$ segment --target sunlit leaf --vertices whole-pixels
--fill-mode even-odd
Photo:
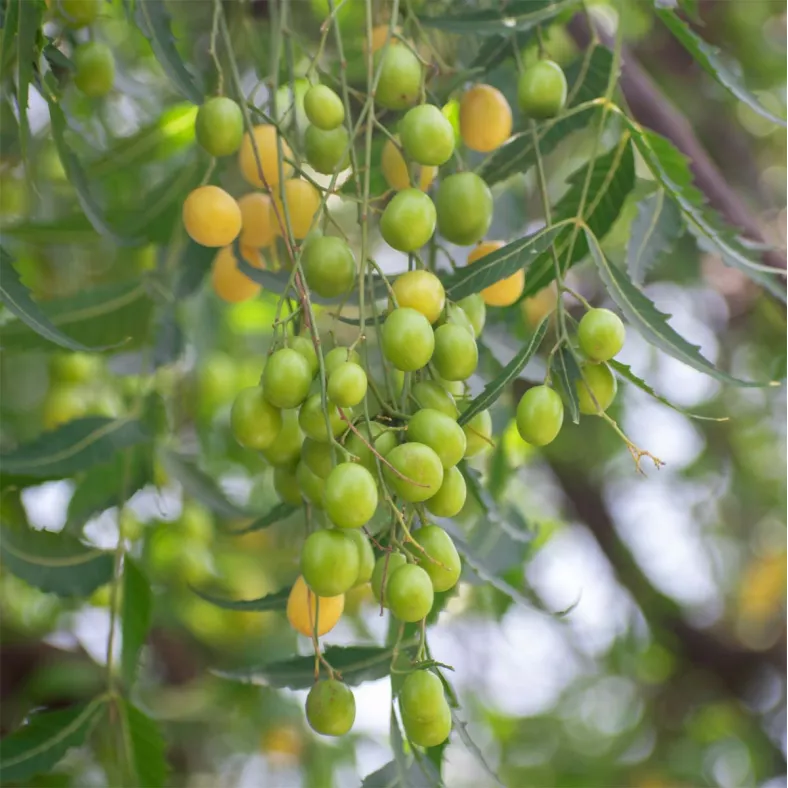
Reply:
[[[153,597],[149,580],[133,560],[127,555],[124,560],[123,576],[122,635],[121,670],[125,686],[130,687],[134,684],[140,651],[146,640],[152,617]]]
[[[462,6],[454,13],[438,16],[421,16],[420,21],[426,26],[456,33],[466,33],[478,35],[507,34],[517,31],[524,31],[546,23],[562,13],[579,5],[579,0],[513,0],[501,8],[475,9]]]
[[[680,213],[674,202],[667,198],[664,189],[660,190],[644,198],[638,205],[638,214],[632,225],[627,254],[627,264],[630,275],[635,285],[642,285],[648,272],[662,259],[669,254],[684,231],[684,227]]]
[[[163,788],[167,779],[168,769],[165,754],[166,745],[158,724],[124,698],[118,702],[120,712],[123,735],[123,741],[128,764],[131,770],[135,788]]]
[[[196,595],[207,602],[223,609],[248,612],[279,611],[285,610],[290,592],[292,587],[288,587],[254,600],[228,600],[195,588],[192,589]]]

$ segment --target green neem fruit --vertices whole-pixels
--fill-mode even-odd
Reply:
[[[353,586],[358,576],[359,568],[359,554],[355,542],[342,532],[334,530],[324,530],[314,532],[308,536],[303,545],[301,557],[301,572],[307,585],[319,596],[330,597],[342,594]]]
[[[306,714],[310,727],[319,734],[330,736],[340,736],[350,732],[355,718],[355,701],[351,690],[343,683],[335,679],[320,680],[314,684],[307,697],[306,704]]]
[[[414,547],[408,546],[418,563],[428,574],[436,592],[446,591],[454,587],[459,579],[461,571],[461,561],[455,546],[449,535],[443,529],[436,525],[430,525],[421,528],[414,533],[414,537],[419,545],[423,548],[424,553]]]
[[[488,186],[479,176],[471,172],[464,172],[451,175],[442,181],[438,189],[435,205],[439,232],[450,242],[461,245],[471,245],[480,240],[486,233],[491,223],[493,207],[492,195]]]
[[[304,110],[307,118],[313,126],[326,131],[333,130],[343,123],[345,115],[344,106],[339,96],[330,88],[324,85],[313,85],[306,93],[304,97]]]
[[[432,582],[428,574],[421,568],[413,564],[405,564],[393,572],[386,586],[386,602],[393,615],[401,621],[412,623],[424,619],[431,610],[434,599],[434,592]]]
[[[416,412],[408,423],[406,438],[409,442],[418,442],[430,447],[438,456],[444,469],[453,467],[463,458],[466,447],[466,435],[455,419],[437,410],[426,408]]]
[[[294,411],[284,411],[282,415],[283,421],[281,430],[272,444],[262,451],[263,456],[273,466],[294,466],[299,459],[304,438],[298,423],[298,413]]]
[[[327,132],[311,124],[306,130],[304,141],[305,152],[308,163],[318,172],[325,174],[332,174],[336,170],[346,169],[349,162],[349,135],[347,130],[343,125]]]
[[[416,310],[408,308],[399,308],[392,311],[387,317],[381,330],[381,342],[384,354],[397,369],[404,371],[415,371],[425,366],[432,357],[435,339],[432,327],[426,317]]]
[[[325,375],[330,378],[331,373],[341,364],[349,361],[357,364],[361,364],[361,358],[357,351],[344,347],[335,347],[325,355],[324,359]]]
[[[404,109],[416,103],[420,94],[422,78],[422,66],[415,54],[406,46],[399,45],[387,47],[375,54],[376,68],[380,68],[380,75],[375,94],[376,103],[385,108],[395,110]]]
[[[274,488],[280,499],[284,502],[296,506],[300,506],[302,502],[301,491],[300,486],[295,472],[290,466],[281,466],[274,469]]]
[[[552,442],[558,434],[562,426],[564,410],[562,399],[555,390],[545,385],[540,385],[529,389],[523,396],[518,404],[516,414],[516,423],[519,434],[527,442],[535,446],[544,446]]]
[[[220,96],[209,99],[200,107],[195,120],[195,133],[197,141],[211,156],[218,157],[227,156],[237,152],[241,144],[244,129],[242,112],[238,104],[230,98]]]
[[[484,451],[488,450],[492,445],[492,420],[489,411],[485,410],[476,415],[463,426],[466,436],[467,443],[465,457],[469,458],[477,455]]]
[[[567,96],[567,82],[563,71],[557,63],[549,60],[540,60],[525,70],[520,76],[518,82],[518,102],[523,112],[530,117],[538,120],[551,118],[557,115],[565,105]]]
[[[442,325],[451,324],[462,328],[475,339],[475,329],[468,315],[462,307],[457,303],[449,302],[446,306],[445,310],[438,322],[438,325]]]
[[[399,704],[403,716],[417,722],[429,722],[441,716],[441,711],[446,702],[443,685],[439,677],[428,670],[416,670],[407,675],[403,682],[399,695]]]
[[[103,0],[55,0],[54,7],[56,13],[66,26],[76,29],[89,25],[99,16],[103,6]]]
[[[459,415],[459,410],[452,395],[438,383],[434,381],[421,381],[412,385],[411,390],[411,394],[421,408],[437,410],[456,420]]]
[[[91,41],[77,46],[73,54],[72,59],[75,68],[73,80],[77,88],[85,95],[92,98],[99,98],[110,92],[114,84],[115,65],[112,51],[109,46],[100,42]]]
[[[459,381],[467,379],[476,369],[478,362],[478,349],[473,335],[463,328],[455,324],[447,323],[435,329],[435,345],[432,359],[432,363],[440,376],[446,380]]]
[[[617,390],[617,381],[610,367],[605,364],[585,364],[580,367],[583,374],[583,380],[577,381],[576,388],[580,413],[587,415],[596,415],[607,410],[615,398]]]
[[[377,559],[371,579],[371,587],[374,595],[377,601],[381,603],[381,596],[383,589],[384,574],[385,576],[386,589],[393,572],[407,563],[405,556],[401,553],[395,552],[384,554]],[[384,598],[384,604],[388,604]]]
[[[384,467],[384,474],[389,485],[403,500],[412,503],[424,501],[433,496],[439,489],[443,480],[443,468],[440,459],[434,451],[424,444],[413,442],[398,445],[391,450],[386,457],[387,463]]]
[[[418,189],[409,188],[398,192],[387,205],[380,220],[380,230],[385,241],[394,249],[404,252],[416,251],[429,241],[434,232],[436,224],[436,208],[429,196]]]
[[[303,356],[308,362],[312,378],[314,378],[319,369],[319,361],[312,340],[304,336],[296,336],[289,339],[289,347]]]
[[[356,279],[356,262],[352,251],[348,244],[340,238],[332,236],[318,236],[308,242],[302,256],[302,262],[308,285],[319,295],[326,298],[333,298],[347,294],[352,289]]]
[[[481,334],[486,321],[486,305],[480,293],[475,293],[458,301],[457,304],[467,316],[473,328],[475,337],[479,337]]]
[[[464,505],[467,493],[465,480],[461,472],[456,466],[445,471],[443,483],[437,493],[425,503],[429,512],[435,516],[447,518],[453,517],[459,513]]]
[[[403,722],[407,736],[414,744],[424,747],[431,747],[439,745],[448,738],[452,727],[451,713],[448,705],[445,701],[440,709],[439,716],[428,722],[420,722],[407,716],[403,715]]]
[[[368,381],[366,374],[361,366],[352,362],[344,362],[334,369],[329,377],[327,388],[327,393],[330,400],[339,407],[346,408],[353,407],[361,402],[366,394]]]
[[[301,491],[304,497],[313,505],[317,508],[322,509],[325,480],[321,478],[312,472],[303,460],[298,463],[295,471],[297,480]]]
[[[310,438],[306,438],[302,446],[301,453],[301,457],[311,471],[318,476],[323,479],[327,478],[333,467],[331,449],[331,445],[327,442],[317,442]]]
[[[283,421],[281,411],[267,402],[259,385],[243,389],[236,397],[231,410],[231,428],[234,435],[239,444],[247,448],[259,450],[266,449],[272,445],[281,431]]]
[[[355,543],[359,554],[359,572],[354,587],[360,586],[370,581],[375,567],[375,558],[371,543],[361,530],[353,529],[346,532],[348,537]]]
[[[75,352],[77,353],[60,353],[53,356],[50,362],[50,371],[54,380],[66,383],[82,383],[94,379],[101,373],[102,363],[100,357],[85,353]]]
[[[409,110],[401,121],[399,128],[401,143],[408,157],[419,164],[439,166],[448,161],[454,152],[455,140],[452,125],[435,105],[423,104]]]
[[[624,344],[625,338],[625,326],[619,317],[608,309],[596,308],[588,311],[580,321],[577,334],[580,348],[589,359],[596,362],[608,361],[620,352]]]
[[[340,528],[352,529],[364,526],[373,516],[378,504],[378,495],[376,482],[370,471],[359,464],[349,462],[337,464],[326,479],[324,493],[324,507],[332,523]]]
[[[310,364],[302,354],[291,348],[283,348],[273,353],[266,363],[263,373],[263,388],[267,400],[273,405],[280,408],[287,409],[298,407],[306,398],[312,381]]]
[[[397,444],[396,432],[387,429],[377,422],[369,422],[369,429],[365,423],[359,424],[357,428],[364,437],[375,449],[380,456],[385,457]],[[356,433],[352,433],[348,438],[345,445],[347,450],[353,455],[358,458],[358,462],[373,474],[377,472],[376,458],[372,451]]]
[[[299,424],[306,436],[317,442],[329,442],[329,436],[322,404],[321,394],[317,393],[308,397],[301,407],[299,414]],[[347,428],[347,424],[342,417],[335,405],[328,403],[327,409],[333,437],[338,437]]]
[[[431,323],[435,323],[440,316],[445,304],[445,290],[437,276],[431,272],[421,269],[406,272],[396,278],[392,288],[397,307],[407,307],[412,308],[424,315]]]

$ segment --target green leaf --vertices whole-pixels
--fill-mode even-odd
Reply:
[[[738,64],[731,64],[730,60],[721,53],[719,49],[707,43],[670,9],[658,8],[654,12],[681,44],[692,56],[698,64],[732,95],[760,115],[784,127],[787,122],[766,109],[754,94],[747,89],[741,78]]]
[[[693,368],[725,383],[748,387],[762,387],[779,384],[768,382],[760,383],[740,380],[718,369],[710,362],[702,356],[697,346],[692,345],[671,328],[667,321],[669,316],[660,312],[652,302],[630,281],[625,272],[609,263],[605,257],[594,234],[585,229],[586,239],[600,276],[610,296],[627,319],[649,343],[662,350],[671,356]]]
[[[168,770],[165,754],[165,742],[157,723],[129,702],[124,699],[119,702],[119,707],[127,761],[133,771],[134,785],[138,788],[163,788],[167,778]]]
[[[497,785],[503,786],[501,779],[488,763],[481,749],[473,740],[467,728],[467,724],[460,717],[456,709],[451,708],[451,713],[453,724],[453,728],[458,734],[463,743],[476,760],[482,767],[487,774],[494,780]]]
[[[506,60],[514,57],[515,49],[522,50],[534,36],[533,30],[529,30],[512,35],[490,36],[483,39],[476,55],[469,68],[473,70],[477,69],[483,72],[488,72],[496,67]]]
[[[42,11],[43,3],[39,0],[10,0],[19,4],[18,18],[17,43],[17,102],[19,113],[20,148],[23,161],[27,161],[27,152],[30,136],[30,131],[28,115],[29,85],[33,78],[34,67],[40,55],[40,49],[37,41],[42,18]]]
[[[204,247],[189,239],[178,264],[178,274],[174,287],[174,297],[180,301],[194,294],[201,286],[203,281],[210,269],[217,252],[212,248]]]
[[[692,173],[687,159],[670,141],[655,133],[642,128],[628,118],[624,118],[632,133],[633,143],[656,180],[663,186],[680,209],[689,230],[703,249],[720,255],[725,264],[742,272],[781,300],[786,301],[785,284],[776,277],[785,276],[785,271],[776,271],[760,261],[760,248],[740,236],[724,223],[720,215],[706,204],[704,195],[694,187]]]
[[[0,555],[7,570],[28,583],[44,591],[66,597],[86,597],[100,586],[110,581],[113,575],[113,557],[110,553],[87,546],[68,534],[22,528],[1,527]]]
[[[43,302],[38,305],[44,316],[59,330],[67,331],[73,341],[96,347],[98,340],[112,349],[122,344],[124,351],[138,347],[145,340],[152,312],[153,303],[148,297],[142,283],[138,279],[125,282],[107,284],[64,298]],[[0,343],[5,351],[34,350],[52,351],[53,347],[48,338],[29,332],[27,321],[9,321],[0,327]]]
[[[485,288],[513,274],[520,269],[526,269],[548,249],[561,232],[566,232],[567,226],[544,228],[509,244],[496,251],[490,253],[471,265],[465,267],[442,279],[448,296],[453,300],[459,300],[468,295],[479,292]]]
[[[594,160],[586,199],[582,209],[583,219],[599,239],[603,238],[616,222],[635,181],[635,169],[633,152],[628,137],[623,136],[616,147]],[[580,216],[587,175],[587,166],[583,165],[568,177],[569,189],[556,206],[553,217],[554,222]],[[563,273],[584,258],[588,252],[588,246],[582,233],[577,229],[564,231],[556,241],[555,248]],[[528,272],[522,298],[533,295],[554,281],[556,272],[552,254],[546,252],[533,262]]]
[[[45,339],[58,345],[76,351],[99,351],[108,349],[110,346],[89,347],[71,339],[60,331],[49,319],[35,302],[31,298],[28,290],[21,281],[12,263],[12,258],[6,250],[0,247],[0,298],[7,308],[37,334]]]
[[[396,760],[392,760],[376,771],[366,776],[361,784],[361,788],[432,788],[436,783],[427,782],[427,778],[419,764],[415,762],[411,763],[406,772],[402,772],[400,767]]]
[[[658,191],[645,197],[638,205],[638,214],[632,225],[627,253],[627,264],[630,275],[635,285],[642,285],[648,272],[671,251],[685,230],[680,212],[675,204],[667,198],[664,189]]]
[[[3,228],[3,235],[33,244],[65,244],[90,243],[99,241],[100,237],[96,232],[87,217],[82,212],[76,212],[63,217],[48,221],[44,221],[35,219],[21,222]]]
[[[611,52],[605,47],[597,46],[588,49],[584,57],[566,70],[567,81],[571,88],[568,95],[567,108],[559,118],[537,125],[540,154],[545,156],[555,149],[569,134],[587,129],[591,119],[601,109],[596,104],[587,104],[604,94],[609,81],[613,63]],[[530,127],[522,123],[510,140],[484,161],[477,173],[491,186],[518,173],[525,173],[536,164],[536,152]]]
[[[163,464],[168,473],[179,482],[187,494],[199,501],[212,511],[222,517],[233,519],[243,518],[247,519],[253,515],[247,510],[237,506],[230,502],[215,482],[206,474],[199,469],[195,463],[184,455],[169,451],[162,454]]]
[[[34,775],[48,772],[61,760],[69,749],[82,745],[104,711],[106,698],[100,697],[90,702],[55,711],[47,711],[32,715],[26,725],[0,741],[0,778],[4,784],[13,783],[27,784]]]
[[[134,684],[140,651],[146,640],[152,619],[153,597],[149,580],[133,560],[127,555],[124,559],[123,582],[121,670],[125,686],[129,688]]]
[[[180,358],[185,348],[185,340],[178,321],[176,304],[169,304],[164,309],[156,320],[155,329],[155,340],[153,348],[152,360],[153,368],[155,369],[172,364]]]
[[[501,9],[497,8],[464,10],[458,12],[441,16],[420,16],[420,20],[423,25],[455,33],[465,33],[477,35],[505,35],[515,31],[525,31],[546,23],[565,11],[579,5],[579,0],[514,0]]]
[[[333,646],[324,650],[323,654],[326,659],[342,676],[342,680],[350,686],[356,686],[367,681],[373,681],[389,675],[393,651],[393,647],[354,646],[346,647]],[[311,687],[314,682],[314,669],[315,661],[313,656],[306,656],[244,669],[227,672],[218,672],[219,676],[244,683],[281,688],[304,689]],[[404,650],[401,645],[400,652]]]
[[[0,79],[5,79],[7,72],[16,61],[16,39],[19,23],[19,7],[21,3],[15,2],[6,2],[0,9],[2,13],[2,19],[3,35],[0,50]]]
[[[266,514],[256,519],[247,526],[240,529],[232,529],[227,531],[233,535],[241,535],[264,529],[281,522],[294,513],[300,511],[300,507],[285,503],[280,503],[275,506]]]
[[[92,466],[112,460],[115,453],[150,439],[140,422],[131,418],[114,419],[101,417],[89,417],[72,421],[52,431],[44,433],[34,441],[20,446],[11,452],[0,454],[0,462],[4,475],[43,479],[69,477]]]
[[[576,354],[573,348],[564,344],[559,348],[554,357],[553,370],[557,376],[564,394],[564,399],[568,406],[569,414],[573,423],[578,424],[580,420],[579,401],[578,403],[576,384],[582,380],[582,374]]]
[[[170,19],[164,0],[136,0],[135,18],[141,31],[150,42],[153,51],[161,67],[179,92],[186,98],[198,105],[202,104],[204,97],[204,91],[196,85],[193,77],[187,69],[176,47],[170,25]]]
[[[546,333],[549,316],[546,316],[537,327],[529,342],[520,350],[498,376],[487,384],[484,389],[470,404],[457,420],[461,426],[466,423],[478,413],[490,407],[500,396],[506,386],[518,376],[538,349]]]
[[[191,589],[195,594],[207,602],[223,609],[247,612],[282,611],[286,609],[287,601],[292,587],[288,587],[254,600],[228,600],[194,588]]]

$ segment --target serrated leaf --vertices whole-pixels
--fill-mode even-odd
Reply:
[[[667,322],[669,316],[659,311],[653,303],[633,284],[622,270],[610,264],[605,257],[594,234],[585,229],[588,245],[600,276],[610,296],[627,319],[649,343],[662,350],[671,356],[693,368],[725,383],[747,387],[762,387],[776,384],[765,382],[761,383],[740,380],[718,369],[701,354],[698,347],[691,344],[677,333]]]
[[[281,522],[294,513],[300,510],[300,507],[285,503],[280,503],[275,506],[267,513],[256,519],[248,525],[238,529],[228,529],[228,533],[235,535],[243,535],[252,532],[264,529]]]
[[[23,162],[27,160],[27,152],[30,136],[30,131],[28,115],[29,85],[33,78],[34,64],[40,53],[37,40],[42,17],[42,0],[9,0],[18,3],[17,58],[17,102],[19,113],[20,148]]]
[[[754,94],[745,87],[735,64],[731,65],[730,60],[723,56],[720,50],[704,41],[682,20],[671,9],[657,8],[654,12],[679,42],[692,56],[698,64],[732,95],[760,115],[784,127],[787,122],[766,109]]]
[[[488,408],[497,401],[505,387],[518,376],[538,349],[546,333],[549,319],[549,314],[540,322],[530,340],[515,356],[510,363],[506,365],[500,374],[486,385],[484,389],[470,404],[458,419],[458,424],[463,425],[480,412]]]
[[[170,25],[170,18],[163,0],[136,0],[135,18],[140,29],[149,41],[155,56],[165,73],[180,93],[195,104],[200,105],[204,99],[204,91],[197,86],[193,77],[187,69],[176,48]]]
[[[465,7],[459,12],[438,16],[419,16],[423,25],[451,32],[479,35],[507,34],[512,32],[529,30],[554,18],[565,11],[579,5],[579,0],[514,0],[502,8],[477,9],[469,10]]]
[[[133,560],[127,555],[124,559],[123,582],[121,672],[127,689],[134,685],[141,648],[146,641],[152,618],[153,597],[149,580]]]
[[[582,374],[578,360],[573,348],[564,345],[558,349],[555,355],[552,369],[557,376],[564,395],[564,400],[568,407],[570,417],[574,424],[578,424],[580,419],[579,405],[576,384],[582,380]]]
[[[168,768],[165,755],[166,744],[157,723],[129,702],[124,699],[119,701],[119,707],[127,761],[133,773],[133,785],[139,788],[163,788],[167,778]]]
[[[102,417],[89,417],[72,421],[52,431],[44,433],[35,440],[20,446],[14,450],[0,455],[0,465],[5,476],[16,476],[40,479],[65,478],[98,464],[110,461],[117,452],[148,440],[149,436],[137,420],[130,418],[113,419]]]
[[[126,236],[110,224],[92,195],[89,180],[80,161],[68,144],[65,137],[68,126],[66,118],[57,98],[57,92],[52,84],[54,78],[51,73],[46,76],[47,89],[44,94],[49,107],[50,125],[53,140],[68,179],[75,191],[80,206],[96,231],[123,246],[132,246],[141,244],[140,238]]]
[[[474,742],[467,729],[467,724],[460,717],[456,709],[452,708],[451,713],[453,724],[453,728],[458,734],[463,743],[475,759],[482,767],[487,774],[494,780],[497,785],[503,786],[501,779],[488,763],[481,750],[478,745]]]
[[[615,147],[594,161],[586,197],[582,211],[584,220],[598,238],[603,238],[616,222],[628,196],[634,187],[635,179],[634,157],[629,139],[625,135]],[[568,177],[569,189],[556,206],[553,216],[554,223],[580,215],[587,176],[587,166],[583,165]],[[562,233],[555,243],[555,250],[563,273],[584,258],[588,252],[586,240],[579,227]],[[555,280],[556,270],[552,253],[544,252],[530,267],[521,299],[535,294]]]
[[[35,775],[48,772],[61,760],[69,749],[82,745],[105,709],[105,698],[97,698],[89,703],[55,711],[47,711],[32,715],[28,723],[0,741],[0,779],[5,783],[27,783]]]
[[[390,710],[390,734],[389,736],[394,757],[394,763],[396,767],[397,778],[402,784],[406,780],[410,764],[409,759],[405,752],[403,738],[396,715],[393,698]]]
[[[215,248],[204,247],[189,239],[178,263],[178,274],[174,287],[174,296],[176,300],[180,301],[194,294],[200,288],[205,277],[208,273],[217,252]]]
[[[68,297],[39,303],[40,312],[59,330],[67,331],[72,340],[90,346],[98,339],[109,348],[115,348],[121,345],[124,351],[139,346],[145,339],[154,303],[148,297],[142,283],[138,280],[103,285]],[[26,323],[21,321],[10,321],[0,327],[0,345],[4,350],[11,351],[40,349],[50,352],[54,350],[49,340],[35,333],[30,332]]]
[[[334,646],[324,650],[323,655],[336,671],[341,673],[343,681],[352,687],[367,681],[373,681],[389,675],[393,648],[356,646],[346,647]],[[314,682],[315,659],[311,655],[239,670],[226,672],[218,672],[218,676],[243,683],[281,688],[304,689],[311,687]]]
[[[612,54],[606,47],[598,46],[588,49],[583,58],[566,69],[567,82],[570,86],[566,109],[560,117],[536,126],[540,153],[544,157],[557,147],[559,143],[572,133],[588,128],[591,117],[601,110],[599,106],[586,104],[603,95],[608,85],[613,64]],[[526,173],[537,161],[532,132],[529,125],[521,124],[509,141],[484,161],[478,171],[479,175],[490,185],[503,181],[517,173]]]
[[[638,203],[638,213],[632,224],[627,253],[627,264],[630,275],[635,285],[642,285],[648,272],[671,251],[683,233],[684,227],[680,212],[675,204],[667,198],[664,189],[647,196]]]
[[[231,502],[212,479],[197,467],[196,463],[185,456],[171,451],[162,454],[163,464],[168,473],[180,483],[186,493],[200,502],[219,516],[231,519],[247,519],[253,515],[247,510],[237,506]]]
[[[720,255],[725,264],[741,271],[754,281],[785,302],[786,298],[785,284],[776,277],[785,275],[785,271],[778,271],[760,262],[760,248],[737,234],[733,229],[726,225],[718,213],[706,204],[705,196],[694,187],[692,174],[687,159],[670,141],[655,133],[642,128],[628,118],[624,118],[632,133],[633,143],[657,181],[663,186],[680,209],[688,228],[703,249]]]
[[[93,352],[107,350],[110,346],[89,347],[68,337],[57,328],[43,312],[38,304],[33,301],[28,290],[21,281],[12,263],[11,255],[0,246],[0,297],[7,308],[37,334],[45,339],[58,345],[76,351],[84,351]]]
[[[87,546],[68,534],[22,528],[1,527],[0,553],[5,568],[29,584],[44,591],[66,597],[86,597],[100,586],[110,581],[113,575],[113,557],[110,553]]]
[[[610,359],[607,364],[618,373],[621,378],[634,385],[655,399],[673,410],[693,419],[708,421],[721,422],[728,421],[728,417],[712,417],[695,414],[670,402],[669,400],[659,394],[647,383],[633,372],[630,366],[624,364],[614,359]]]
[[[479,292],[485,288],[523,269],[527,269],[531,263],[547,250],[561,232],[567,232],[568,226],[562,226],[545,228],[524,237],[486,255],[478,261],[455,272],[443,279],[446,294],[453,300],[459,300],[468,295]]]
[[[191,588],[195,594],[205,601],[223,609],[247,612],[282,611],[286,609],[287,602],[292,586],[256,599],[250,600],[232,600],[221,598],[195,588]]]

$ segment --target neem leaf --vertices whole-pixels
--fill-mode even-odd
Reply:
[[[140,651],[146,640],[152,617],[153,597],[149,580],[133,560],[127,555],[124,560],[123,579],[122,628],[122,642],[121,665],[123,678],[127,688],[132,686],[135,678]]]
[[[9,310],[13,313],[37,334],[49,341],[75,351],[99,351],[107,349],[112,346],[89,347],[68,337],[55,326],[37,304],[31,299],[29,291],[21,281],[18,274],[13,265],[11,256],[4,248],[0,247],[0,297]]]
[[[502,786],[503,784],[496,773],[488,763],[479,746],[473,740],[467,728],[467,724],[460,717],[456,709],[451,708],[451,713],[453,724],[453,728],[459,735],[462,742],[488,775],[494,780],[497,785]]]
[[[110,581],[113,575],[113,554],[86,545],[68,534],[22,528],[1,527],[0,551],[5,567],[18,577],[41,590],[63,596],[86,597],[100,586]]]
[[[118,701],[127,759],[132,770],[136,788],[163,788],[166,781],[168,770],[165,754],[165,742],[157,723],[129,702],[125,699]]]
[[[582,378],[582,374],[576,354],[572,347],[564,344],[555,354],[553,365],[553,369],[558,377],[560,384],[565,396],[564,398],[568,405],[570,417],[575,424],[579,423],[580,416],[576,385]]]
[[[19,6],[17,37],[17,100],[19,115],[20,146],[23,161],[26,161],[30,132],[28,113],[29,85],[33,77],[34,64],[40,53],[37,43],[37,38],[41,23],[43,7],[41,0],[10,0],[10,2],[17,2]]]
[[[530,340],[504,368],[498,376],[487,384],[484,389],[470,404],[457,420],[461,426],[466,423],[478,413],[490,407],[500,396],[506,385],[518,376],[538,349],[546,333],[549,315],[540,322]]]
[[[294,513],[301,508],[285,503],[280,503],[275,506],[266,514],[256,519],[248,525],[240,529],[232,529],[227,531],[233,535],[241,535],[266,528],[276,524],[282,521]]]
[[[653,303],[633,284],[624,271],[610,264],[605,257],[594,234],[588,230],[584,230],[590,251],[600,276],[610,296],[630,323],[634,326],[648,342],[671,356],[693,368],[725,383],[747,387],[762,387],[779,384],[768,382],[756,382],[740,380],[718,369],[701,355],[698,347],[691,344],[677,333],[667,322],[669,316],[659,311]]]
[[[86,704],[81,704],[57,711],[47,711],[32,715],[28,723],[0,741],[0,776],[5,784],[11,783],[26,784],[35,775],[50,771],[64,756],[70,748],[82,745],[93,727],[102,715],[105,708],[105,698],[101,697]]]
[[[509,34],[515,31],[524,31],[545,23],[567,10],[579,4],[579,0],[514,0],[501,8],[478,9],[463,7],[461,11],[440,16],[420,16],[420,20],[423,25],[455,33],[469,33],[477,35]]]
[[[656,8],[655,13],[679,42],[693,57],[700,66],[736,98],[744,103],[760,115],[784,127],[787,122],[768,111],[753,93],[748,90],[740,77],[738,64],[726,63],[720,50],[704,41],[682,20],[672,10],[664,8]]]
[[[639,201],[637,218],[632,223],[627,254],[627,264],[630,275],[635,285],[642,285],[646,275],[660,259],[667,255],[684,232],[684,226],[680,212],[674,202],[667,198],[663,188]]]
[[[192,589],[195,594],[205,601],[223,609],[247,612],[280,611],[285,610],[292,587],[288,587],[254,600],[230,600],[218,597],[195,588]]]

